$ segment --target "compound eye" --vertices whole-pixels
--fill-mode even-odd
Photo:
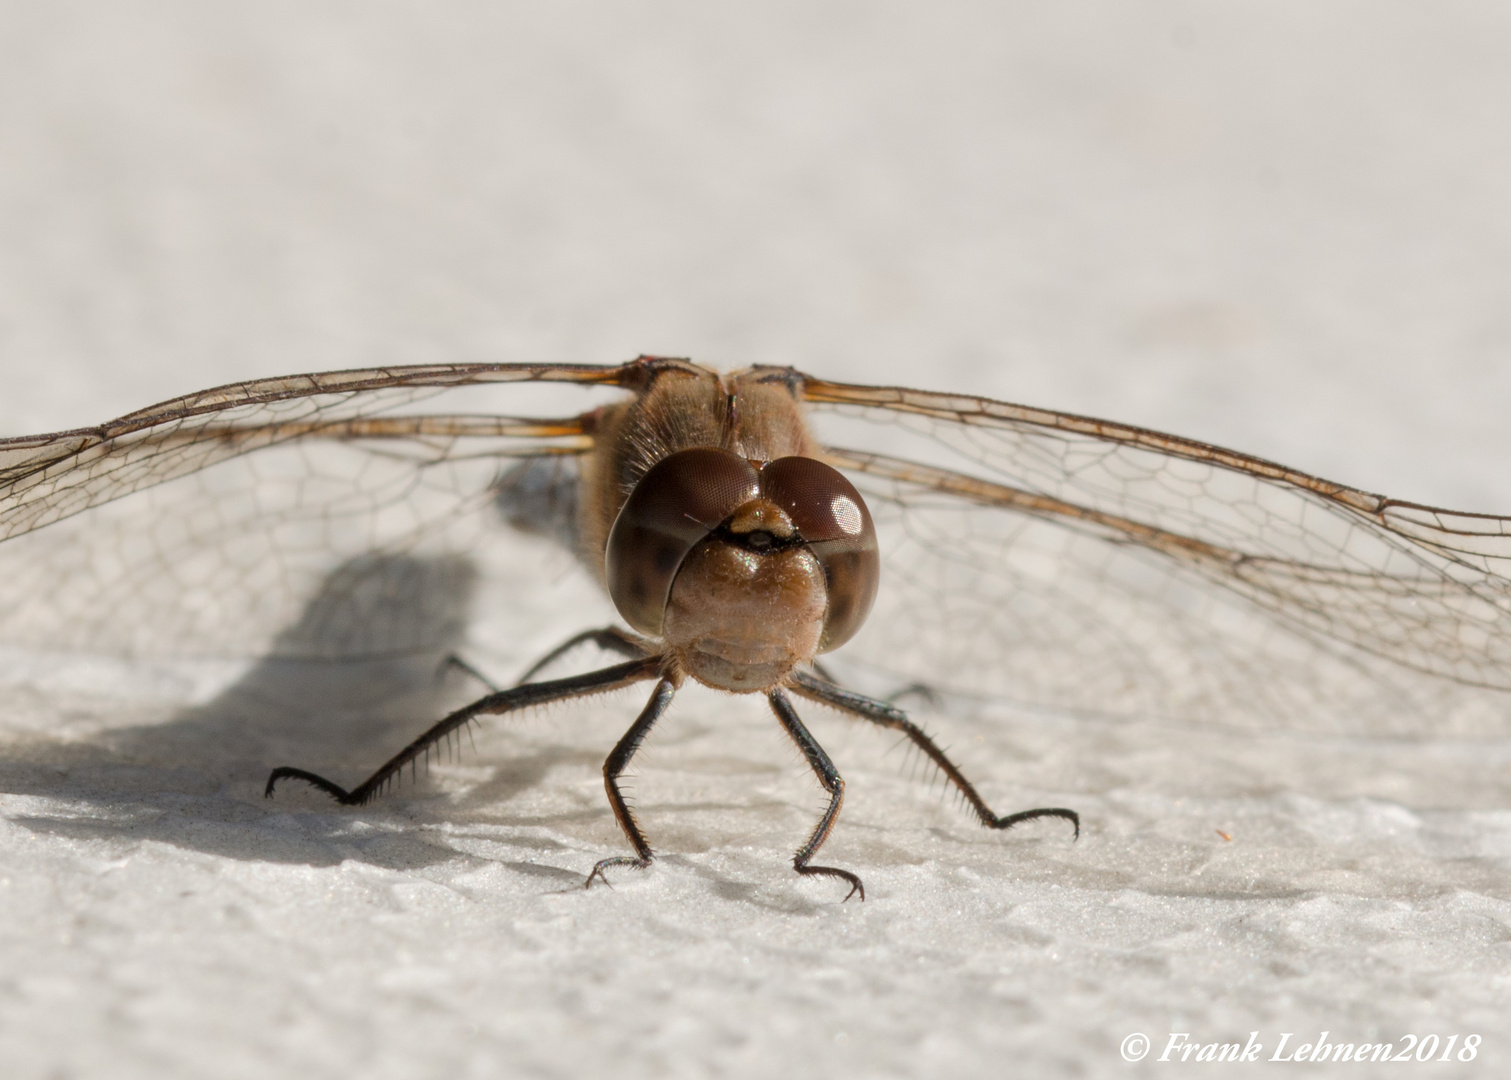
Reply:
[[[785,457],[767,463],[760,472],[762,494],[785,511],[824,571],[829,602],[819,652],[830,651],[840,646],[858,631],[873,606],[879,583],[880,561],[873,522],[861,495],[849,480],[830,466],[809,457]]]
[[[748,461],[730,452],[713,448],[695,448],[672,453],[647,471],[629,495],[610,530],[605,553],[607,586],[617,609],[633,628],[644,634],[659,636],[671,585],[688,552],[739,508],[759,493],[758,474]]]

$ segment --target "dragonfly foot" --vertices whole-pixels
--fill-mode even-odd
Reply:
[[[650,865],[651,859],[625,856],[602,859],[597,863],[585,881],[584,888],[590,888],[595,880],[602,881],[605,886],[613,888],[604,872],[607,868],[621,866],[630,866],[643,870]]]
[[[285,766],[272,770],[265,787],[265,797],[269,798],[273,796],[277,782],[282,779],[301,779],[344,805],[351,805],[363,800],[354,797],[351,792],[316,774],[301,769]]]
[[[855,874],[849,871],[834,867],[807,865],[794,866],[798,873],[805,875],[812,875],[836,877],[850,884],[850,889],[841,902],[847,902],[851,897],[858,896],[861,901],[865,901],[865,891],[861,879]]]
[[[991,827],[998,829],[1007,829],[1021,822],[1040,818],[1055,817],[1070,821],[1074,827],[1074,840],[1079,838],[1080,825],[1079,814],[1075,811],[1065,808],[1037,808],[997,817]]]

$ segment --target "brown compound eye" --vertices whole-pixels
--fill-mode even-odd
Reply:
[[[815,459],[793,456],[770,461],[760,471],[761,493],[787,513],[797,532],[823,568],[829,598],[819,652],[838,648],[858,631],[871,609],[879,586],[880,564],[874,525],[860,493],[842,473]]]
[[[610,595],[621,615],[639,632],[659,637],[667,601],[675,577],[689,551],[725,521],[739,507],[759,494],[758,474],[748,461],[730,452],[713,448],[694,448],[669,455],[646,472],[623,505],[611,529],[606,546],[606,577]]]

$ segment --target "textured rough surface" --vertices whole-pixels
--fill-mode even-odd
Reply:
[[[376,364],[471,360],[614,362],[645,350],[722,364],[788,363],[829,377],[969,391],[1144,424],[1237,447],[1374,491],[1473,510],[1511,511],[1507,401],[1511,20],[1496,4],[978,5],[665,6],[78,3],[0,7],[0,432],[76,427],[235,378]],[[1068,802],[1084,814],[1078,844],[1054,821],[999,836],[980,831],[885,739],[810,706],[805,713],[850,783],[844,815],[825,857],[864,876],[869,899],[840,905],[837,883],[797,880],[786,863],[822,804],[819,790],[757,704],[698,691],[680,698],[637,769],[636,800],[662,861],[584,893],[586,869],[621,848],[597,769],[639,703],[631,694],[485,729],[459,759],[369,808],[339,812],[309,793],[262,800],[263,770],[292,757],[355,776],[465,686],[432,684],[425,664],[383,670],[263,664],[194,681],[111,668],[7,687],[0,703],[0,1057],[16,1077],[765,1075],[950,1076],[1150,1075],[1172,1031],[1199,1043],[1356,1043],[1479,1034],[1476,1061],[1389,1067],[1468,1077],[1504,1071],[1511,986],[1511,746],[1041,719],[930,722],[1000,809]],[[485,607],[467,639],[509,671],[606,609],[536,540],[517,540],[522,576],[553,575],[548,604]],[[1134,1031],[1157,1044],[1141,1067],[1119,1056]]]

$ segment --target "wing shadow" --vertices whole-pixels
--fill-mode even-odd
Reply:
[[[280,634],[270,653],[209,702],[182,711],[166,722],[118,727],[79,741],[41,740],[7,747],[0,762],[0,790],[73,802],[77,814],[16,815],[9,820],[36,832],[85,839],[150,840],[238,859],[328,865],[351,859],[388,868],[414,868],[458,857],[456,849],[427,824],[508,823],[496,813],[499,802],[540,784],[552,767],[566,763],[598,764],[596,756],[554,745],[510,760],[492,776],[452,799],[421,777],[419,784],[362,808],[336,808],[323,796],[291,784],[266,801],[262,788],[273,765],[296,764],[345,780],[358,780],[444,713],[483,691],[475,681],[444,666],[462,644],[478,574],[468,559],[364,556],[334,570],[296,623]]]

